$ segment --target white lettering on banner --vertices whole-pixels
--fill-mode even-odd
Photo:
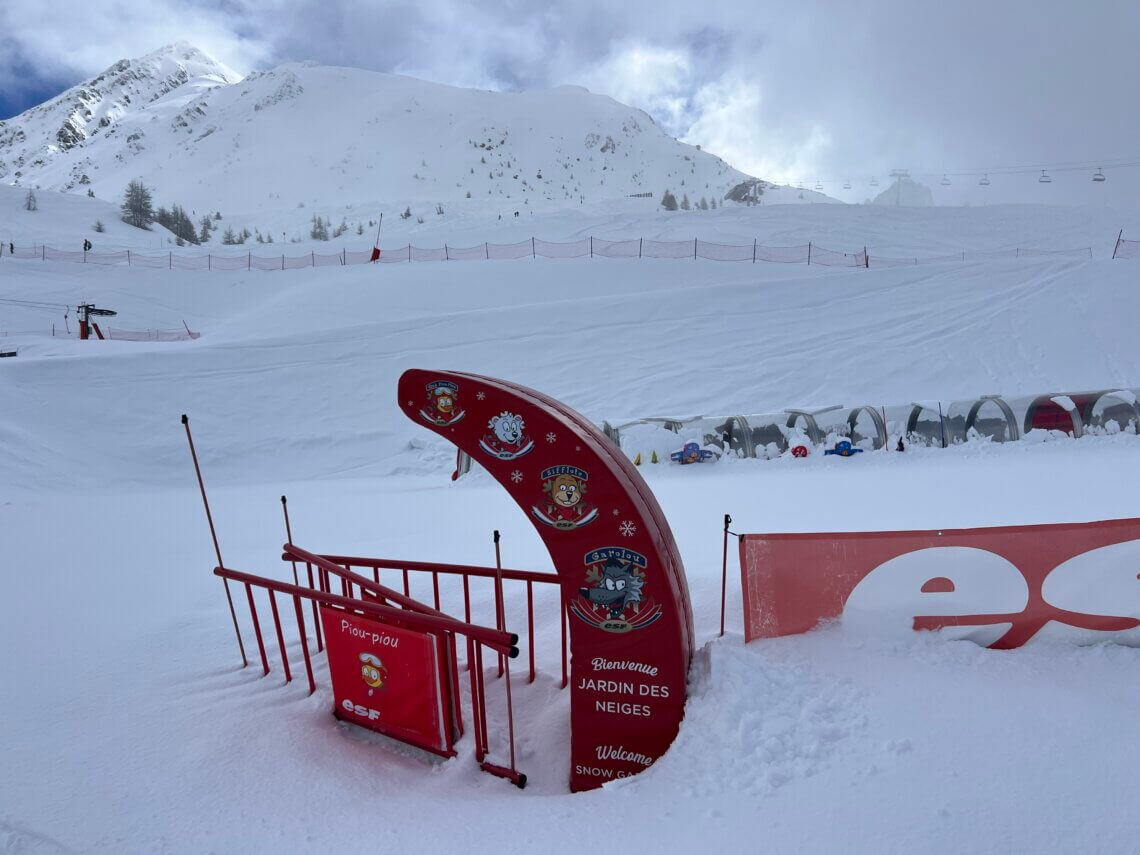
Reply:
[[[355,704],[348,699],[344,699],[341,703],[341,707],[347,711],[370,721],[374,721],[380,718],[380,712],[376,710],[359,704]]]
[[[365,630],[345,619],[341,619],[341,631],[346,632],[352,637],[367,641],[374,645],[394,648],[398,648],[399,638],[382,632]]]
[[[583,775],[593,777],[612,778],[614,774],[613,770],[603,768],[575,765],[575,775]]]
[[[658,668],[649,664],[630,661],[614,660],[609,660],[602,657],[595,657],[592,661],[592,666],[595,671],[614,670],[628,670],[645,674],[649,676],[656,676],[658,672]]]
[[[634,763],[647,767],[653,764],[653,758],[648,755],[626,751],[623,746],[598,745],[596,751],[598,760],[613,760]]]
[[[1055,566],[1033,591],[1023,572],[1002,556],[982,548],[956,546],[924,548],[900,555],[877,566],[855,586],[844,605],[842,621],[874,632],[937,628],[951,637],[969,639],[986,646],[1002,641],[1016,624],[1017,646],[1043,630],[1045,636],[1092,642],[1108,638],[1131,645],[1140,641],[1140,539],[1088,550]]]
[[[595,711],[614,714],[648,717],[651,715],[651,708],[646,705],[626,703],[627,702],[607,701],[600,700],[595,702]]]
[[[906,553],[880,564],[857,584],[846,601],[842,616],[844,625],[854,625],[871,633],[894,632],[901,635],[913,632],[913,618],[918,615],[951,616],[1016,613],[1024,609],[1029,601],[1029,591],[1024,577],[1013,564],[993,552],[972,547],[955,546],[926,548]],[[946,632],[955,639],[970,639],[984,646],[994,643],[1010,629],[1010,623],[994,623],[977,626],[948,627]],[[945,590],[923,591],[931,579],[948,579]]]
[[[605,680],[596,680],[587,678],[580,681],[579,690],[589,690],[619,694],[635,694],[634,684],[631,682],[624,682]]]

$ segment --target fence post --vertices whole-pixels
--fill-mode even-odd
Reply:
[[[46,261],[46,243],[45,245],[41,245],[41,259],[42,261]]]
[[[485,244],[485,259],[489,261],[489,245],[486,241]]]
[[[810,265],[811,261],[811,254],[812,244],[809,240],[808,249],[807,264]]]
[[[532,243],[532,258],[536,258],[535,245],[535,240],[533,236],[532,237],[531,241]]]
[[[593,258],[593,238],[594,237],[590,236],[590,257]]]
[[[407,259],[410,264],[411,261],[411,249],[410,242],[407,247]]]
[[[346,266],[346,248],[342,247],[342,266]]]
[[[172,269],[172,252],[168,251],[168,269]]]
[[[639,238],[639,259],[642,258],[643,240],[643,238]]]
[[[866,246],[864,246],[864,256],[865,268],[869,268],[869,257]],[[916,261],[917,264],[917,258]]]
[[[1019,257],[1019,248],[1015,248],[1015,257]]]
[[[130,252],[128,248],[127,253],[128,266],[131,266]]]
[[[752,262],[754,264],[756,263],[757,249],[757,239],[754,239],[753,253]]]
[[[444,246],[445,250],[445,261],[450,260],[449,257],[449,251],[446,242]]]
[[[285,270],[285,258],[283,254],[282,256],[281,266],[281,270]]]
[[[315,268],[315,251],[311,251],[311,266]]]
[[[694,250],[693,257],[695,261],[697,257],[697,238],[694,238]]]
[[[1122,228],[1118,235],[1117,241],[1114,247],[1112,258],[1114,260],[1116,256],[1122,236]]]
[[[247,271],[252,269],[251,268],[251,251],[247,253]]]
[[[212,254],[208,254],[208,271],[212,271]]]

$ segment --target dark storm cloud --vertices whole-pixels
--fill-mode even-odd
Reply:
[[[939,187],[940,174],[1026,164],[1140,158],[1140,115],[1132,89],[1140,78],[1140,4],[1111,0],[1074,4],[1043,4],[1026,0],[943,2],[750,2],[671,0],[561,0],[540,4],[518,0],[423,0],[416,2],[237,0],[202,2],[139,0],[45,6],[34,0],[14,0],[0,9],[0,82],[11,101],[27,103],[40,95],[35,80],[77,80],[124,56],[137,56],[178,37],[191,41],[241,71],[299,59],[414,75],[455,85],[515,90],[577,83],[645,109],[668,131],[719,154],[746,171],[779,180],[823,181],[828,191],[854,202],[870,195],[869,177],[909,166],[947,202],[1093,200],[1093,193],[1121,198],[1140,189],[1140,169],[1111,169],[1105,186],[1092,186],[1089,169],[1057,173],[1047,189],[1032,175],[999,177],[985,191],[973,175],[953,176],[951,189]],[[14,55],[33,63],[37,75],[17,73]]]

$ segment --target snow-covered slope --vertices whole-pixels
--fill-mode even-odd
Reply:
[[[318,205],[320,214],[354,205],[374,210],[381,201],[420,208],[438,203],[511,211],[532,207],[562,207],[650,192],[659,198],[666,187],[696,203],[701,197],[718,198],[746,177],[718,158],[667,136],[647,114],[574,86],[515,94],[461,89],[395,75],[301,63],[251,74],[242,81],[194,48],[179,43],[134,62],[124,60],[100,76],[0,125],[0,179],[55,189],[93,188],[100,197],[115,198],[132,177],[157,187],[157,200],[192,207],[250,212]]]
[[[175,237],[166,229],[154,222],[148,230],[139,229],[123,223],[119,205],[82,195],[44,190],[33,191],[37,209],[29,212],[24,205],[28,190],[0,184],[0,239],[6,247],[9,242],[21,247],[44,243],[59,250],[80,250],[85,239],[91,241],[96,251],[112,248],[153,249],[171,247]],[[95,231],[99,223],[103,231]]]
[[[877,401],[1140,385],[1135,262],[1109,261],[1098,245],[1097,258],[1022,258],[860,270],[679,260],[531,260],[324,268],[270,273],[193,273],[0,259],[0,297],[114,306],[126,326],[165,326],[184,317],[204,335],[193,343],[81,342],[28,334],[0,340],[21,355],[0,361],[0,521],[8,610],[0,626],[0,753],[0,841],[13,852],[335,851],[374,844],[405,853],[467,847],[505,853],[753,851],[794,852],[1133,852],[1140,822],[1128,799],[1140,759],[1134,711],[1140,703],[1140,650],[1106,644],[1079,648],[1048,642],[997,652],[927,634],[883,642],[843,626],[743,646],[731,552],[727,636],[718,639],[722,513],[741,531],[932,528],[1139,516],[1140,439],[1127,433],[1081,439],[775,460],[728,460],[706,467],[642,466],[683,554],[700,647],[684,723],[674,748],[642,775],[579,796],[567,794],[567,694],[559,691],[558,598],[536,590],[538,680],[513,683],[519,764],[532,781],[523,793],[476,770],[470,732],[452,761],[440,762],[334,720],[325,657],[314,656],[318,693],[284,680],[264,609],[272,674],[239,664],[179,415],[189,412],[227,565],[284,579],[280,494],[288,493],[296,542],[319,550],[483,564],[492,558],[490,530],[502,530],[505,564],[547,570],[550,560],[524,514],[479,470],[452,484],[453,449],[401,416],[393,399],[395,379],[406,366],[459,368],[510,378],[554,395],[591,417],[759,410],[798,404]],[[556,240],[599,227],[636,235],[708,226],[714,235],[826,236],[828,241],[929,254],[1043,242],[1082,245],[1128,214],[1024,207],[982,210],[804,206],[616,218],[567,212],[534,217],[534,228]],[[505,762],[503,689],[488,673],[492,761]],[[493,621],[492,594],[473,584],[474,618]],[[525,592],[506,592],[508,627],[524,622]],[[443,609],[462,614],[462,593],[444,588]],[[463,229],[522,229],[490,219]],[[439,240],[463,239],[440,222],[431,227]],[[5,308],[5,317],[37,319],[35,311]],[[287,635],[289,657],[299,669],[299,642]],[[430,580],[412,592],[431,598]]]

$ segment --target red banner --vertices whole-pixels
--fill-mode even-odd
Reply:
[[[334,715],[338,718],[445,756],[451,756],[453,734],[449,711],[445,704],[445,653],[442,640],[435,635],[393,626],[334,608],[321,607],[321,615],[334,698]]]
[[[740,552],[746,640],[806,632],[824,620],[837,618],[873,630],[938,630],[994,648],[1014,648],[1038,636],[1085,642],[1106,640],[1140,645],[1140,518],[1088,523],[930,531],[741,535]]]

